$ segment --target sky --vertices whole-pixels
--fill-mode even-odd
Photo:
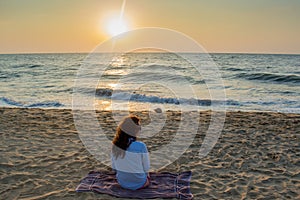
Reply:
[[[194,39],[209,52],[216,53],[275,53],[300,54],[300,0],[294,0],[167,0],[127,0],[124,5],[122,18],[128,30],[146,27],[160,27],[178,31]],[[124,0],[21,0],[0,0],[0,53],[35,53],[90,52],[98,45],[112,37],[110,27],[112,18],[120,15]]]

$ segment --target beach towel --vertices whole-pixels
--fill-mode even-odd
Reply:
[[[77,192],[87,192],[92,191],[98,193],[104,194],[108,194],[116,197],[131,198],[145,199],[162,198],[174,198],[188,200],[194,198],[190,190],[190,186],[191,172],[189,171],[179,173],[159,172],[150,172],[151,181],[149,187],[137,190],[133,190],[125,189],[120,186],[117,181],[115,172],[109,171],[91,171],[86,177],[82,179],[80,183],[76,189]]]

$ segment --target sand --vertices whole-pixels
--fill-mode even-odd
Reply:
[[[193,172],[191,183],[191,189],[196,199],[300,199],[300,115],[296,114],[245,112],[228,112],[222,134],[214,148],[206,157],[199,159],[199,148],[207,130],[211,112],[203,111],[200,116],[199,130],[192,145],[188,149],[178,160],[162,170],[174,172],[189,170]],[[0,108],[0,136],[1,140],[0,151],[0,199],[116,199],[110,196],[91,193],[76,193],[75,189],[81,179],[91,170],[108,168],[95,159],[86,149],[83,145],[74,126],[72,110],[54,110],[7,108]],[[150,151],[167,143],[171,139],[180,118],[180,112],[167,112],[168,120],[161,132],[153,138],[144,140]],[[98,112],[98,121],[112,133],[107,138],[113,138],[115,123],[110,112]],[[149,123],[149,117],[147,111],[138,113],[144,123]]]

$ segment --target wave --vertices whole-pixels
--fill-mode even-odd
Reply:
[[[23,104],[19,102],[13,100],[5,97],[1,97],[0,100],[0,102],[3,102],[4,103],[12,106],[23,107]]]
[[[300,74],[300,71],[295,71],[294,74]],[[299,66],[300,66],[300,65],[299,64]]]
[[[25,105],[25,107],[32,108],[42,108],[57,107],[62,107],[65,105],[59,102],[53,101],[47,101],[45,102],[35,103],[27,105]]]
[[[29,69],[41,67],[44,65],[34,64],[22,64],[18,65],[11,66],[14,68],[31,68]]]
[[[134,93],[132,93],[128,91],[113,91],[112,89],[106,88],[98,88],[96,91],[96,95],[100,97],[105,97],[110,98],[113,100],[118,100],[131,101],[147,103],[169,104],[180,105],[189,105],[206,106],[217,105],[215,104],[222,105],[239,105],[239,102],[232,100],[213,100],[207,99],[183,98],[161,97],[155,96],[142,94]]]
[[[9,78],[9,77],[3,74],[0,74],[0,79],[5,79]]]
[[[51,108],[55,107],[56,108],[60,107],[64,107],[64,104],[61,103],[56,101],[48,101],[33,103],[27,103],[19,102],[9,98],[4,97],[0,97],[0,105],[11,106],[15,107],[30,108]]]
[[[157,72],[151,71],[153,72],[145,71],[138,71],[125,75],[105,75],[102,77],[112,79],[118,79],[121,81],[127,82],[140,83],[142,84],[146,82],[161,82],[178,83],[183,82],[181,83],[200,84],[205,84],[205,80],[202,79],[202,77],[198,77],[194,78],[188,75],[186,75],[182,73],[174,73],[174,74],[167,72]]]
[[[19,78],[22,76],[16,72],[9,73],[1,72],[0,73],[0,78],[3,79]]]
[[[246,71],[243,69],[231,67],[228,68],[225,68],[225,70],[230,71],[235,71],[233,72],[238,71]]]
[[[153,70],[158,71],[170,71],[170,69],[175,70],[184,70],[185,68],[177,66],[165,65],[153,64],[149,64],[151,65],[145,65],[141,67],[144,70],[155,71]]]
[[[244,78],[250,80],[251,80],[270,81],[280,83],[300,83],[300,76],[296,75],[275,74],[269,73],[251,73],[253,74],[245,73],[240,73],[236,75],[235,74],[235,78]]]

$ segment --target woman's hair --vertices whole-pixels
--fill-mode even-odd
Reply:
[[[124,158],[125,154],[125,152],[132,142],[136,140],[137,135],[141,129],[140,124],[139,125],[140,120],[137,116],[133,115],[129,115],[128,117],[124,118],[118,126],[116,132],[116,134],[112,142],[113,143],[112,147],[112,151],[113,155],[116,159],[120,156],[122,158]]]

